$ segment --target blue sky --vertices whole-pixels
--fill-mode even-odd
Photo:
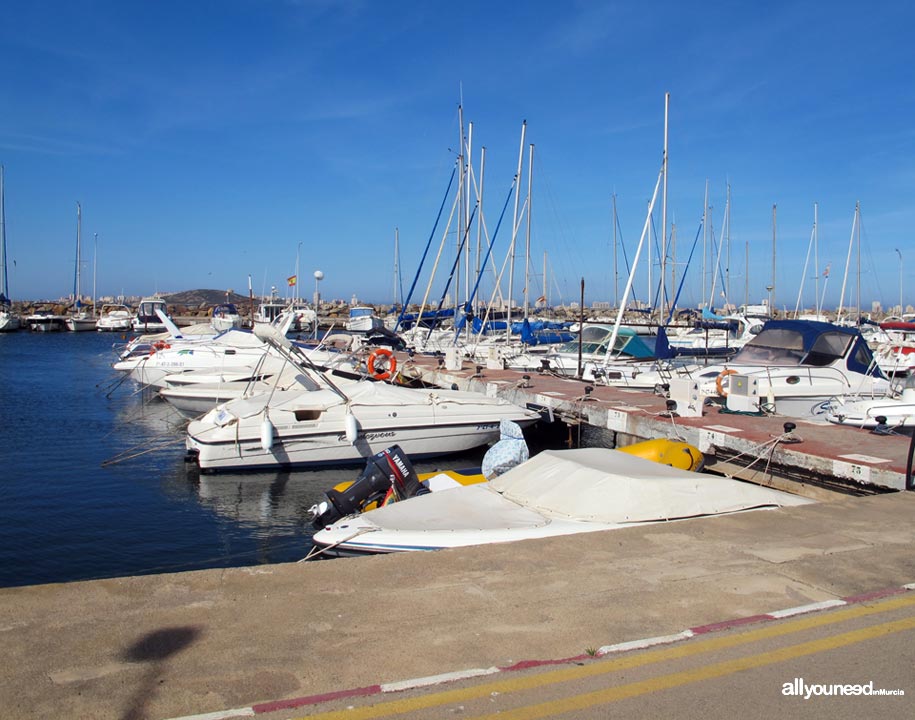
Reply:
[[[439,209],[458,145],[458,103],[474,127],[474,155],[486,145],[484,216],[492,231],[515,171],[522,120],[535,147],[532,210],[532,264],[539,275],[547,252],[552,302],[575,300],[584,277],[587,303],[613,299],[611,196],[616,193],[622,238],[632,256],[662,159],[664,92],[671,92],[668,213],[677,226],[678,262],[683,263],[700,222],[707,179],[715,234],[720,238],[727,182],[731,183],[731,297],[739,304],[746,294],[745,249],[749,243],[750,302],[763,298],[771,278],[772,206],[777,204],[776,304],[794,308],[818,202],[819,268],[808,267],[804,305],[813,305],[813,278],[831,264],[826,305],[838,301],[856,200],[862,207],[862,301],[899,302],[901,252],[904,302],[915,302],[915,211],[911,195],[915,182],[915,53],[909,35],[915,15],[909,3],[852,3],[480,2],[303,0],[9,1],[0,24],[0,163],[5,166],[10,291],[14,298],[56,298],[72,291],[77,201],[83,206],[84,286],[91,286],[93,238],[97,232],[99,294],[231,288],[245,294],[250,274],[256,295],[292,275],[300,251],[300,294],[311,295],[313,270],[323,270],[322,295],[380,303],[392,300],[394,232],[399,227],[402,281],[409,286]],[[682,305],[700,301],[701,261],[689,266]],[[501,264],[509,236],[503,227],[493,253]],[[646,297],[645,269],[636,281],[637,296]]]

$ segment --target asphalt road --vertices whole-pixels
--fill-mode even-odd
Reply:
[[[349,698],[315,707],[257,715],[266,719],[298,717],[326,720],[371,720],[377,718],[400,718],[404,720],[440,720],[445,717],[466,720],[533,720],[537,718],[589,719],[594,718],[650,718],[767,720],[773,717],[848,720],[915,717],[915,592],[877,601],[718,631],[651,649],[578,660],[562,664],[437,685],[431,688],[368,698]],[[843,685],[837,692],[862,693],[823,695],[821,686]],[[903,693],[882,696],[881,690]]]

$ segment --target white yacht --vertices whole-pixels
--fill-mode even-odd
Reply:
[[[131,330],[131,323],[133,316],[132,310],[127,306],[123,304],[113,303],[107,303],[102,305],[96,325],[96,329],[102,332],[106,331],[115,332],[126,332]]]
[[[413,389],[365,380],[339,386],[325,374],[309,372],[303,367],[295,388],[275,389],[218,405],[199,420],[190,422],[187,432],[187,450],[203,471],[248,470],[268,470],[290,466],[344,465],[358,463],[396,443],[411,457],[429,457],[465,451],[499,438],[500,420],[507,419],[524,426],[534,423],[540,414],[505,401],[465,391],[436,389]],[[270,340],[289,352],[292,345],[275,330]]]

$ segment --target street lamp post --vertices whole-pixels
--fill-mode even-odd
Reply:
[[[318,309],[320,304],[319,286],[319,282],[324,278],[324,273],[319,270],[314,271],[315,284],[314,303],[316,313]]]
[[[895,250],[899,258],[899,314],[901,318],[904,312],[903,299],[903,262],[900,250],[897,248]]]

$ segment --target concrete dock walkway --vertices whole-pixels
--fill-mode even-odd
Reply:
[[[603,646],[903,585],[915,582],[915,493],[894,493],[868,497],[849,497],[785,510],[763,511],[537,541],[428,553],[204,571],[0,590],[0,718],[163,718],[209,713],[466,669],[505,666],[524,660],[569,657]]]

